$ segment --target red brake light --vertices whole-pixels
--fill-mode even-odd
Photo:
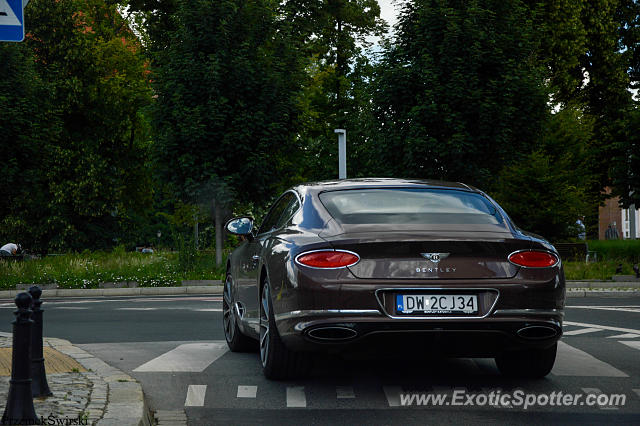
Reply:
[[[559,258],[554,254],[542,251],[523,251],[519,252],[516,252],[509,255],[508,260],[516,265],[533,268],[542,268],[555,266],[559,262]]]
[[[341,268],[351,266],[357,263],[360,259],[358,255],[352,252],[342,251],[322,250],[299,255],[296,259],[297,262],[303,265],[315,268]]]

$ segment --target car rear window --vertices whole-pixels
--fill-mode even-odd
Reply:
[[[379,189],[371,189],[346,190],[325,192],[320,194],[321,201],[334,219],[343,224],[482,224],[503,225],[503,218],[488,199],[479,194],[463,191],[438,189],[391,188]]]

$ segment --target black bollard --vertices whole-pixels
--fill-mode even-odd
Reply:
[[[30,352],[32,320],[30,319],[31,313],[30,307],[32,299],[29,293],[18,293],[15,299],[18,310],[14,312],[16,319],[12,322],[13,329],[12,367],[10,384],[5,411],[2,417],[2,424],[39,424],[34,407],[31,386],[31,373]]]
[[[32,297],[32,316],[33,324],[31,338],[31,367],[32,389],[32,397],[38,397],[49,396],[53,395],[49,388],[46,376],[43,352],[43,311],[40,307],[42,303],[40,297],[43,291],[37,286],[31,286],[28,291]]]

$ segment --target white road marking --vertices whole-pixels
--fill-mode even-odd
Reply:
[[[206,393],[207,385],[189,385],[185,402],[184,406],[192,406],[203,407],[204,405],[205,397]]]
[[[336,390],[337,399],[348,399],[355,398],[354,390],[353,387],[349,386],[338,386],[337,385]]]
[[[257,392],[257,386],[256,386],[239,385],[237,391],[237,398],[256,398]]]
[[[0,332],[0,337],[12,337],[12,333]]]
[[[618,339],[627,339],[636,338],[640,337],[640,334],[629,333],[625,333],[625,334],[616,335],[612,336],[608,336],[607,338]]]
[[[51,309],[58,310],[87,310],[90,308],[86,307],[82,307],[68,306],[58,306],[56,307],[51,307]]]
[[[180,345],[174,349],[163,354],[134,369],[133,372],[202,372],[212,363],[228,351],[228,347],[225,341],[218,341],[207,343],[190,343]]]
[[[581,327],[587,327],[598,328],[606,330],[615,331],[625,333],[629,333],[640,334],[640,330],[631,329],[627,328],[615,327],[601,325],[584,323],[573,322],[565,321],[563,325],[569,325]]]
[[[619,341],[619,342],[632,348],[640,350],[640,341]]]
[[[222,312],[222,308],[205,308],[201,309],[192,309],[192,311],[201,312]]]
[[[558,344],[558,349],[555,364],[551,374],[559,376],[594,377],[630,377],[626,374],[607,363],[598,359],[587,353],[560,341]]]
[[[615,311],[638,313],[640,312],[640,306],[630,305],[626,306],[568,306],[565,308],[588,309]]]
[[[603,331],[602,329],[598,328],[581,328],[583,329],[579,329],[566,332],[563,332],[563,336],[569,336],[578,335],[596,332]]]
[[[136,311],[148,311],[157,310],[157,308],[149,307],[146,308],[142,307],[128,307],[124,308],[116,308],[116,310]]]
[[[300,386],[295,387],[286,387],[286,397],[287,407],[294,408],[303,408],[307,406],[306,397],[304,390],[304,387]]]
[[[387,400],[390,407],[395,407],[400,406],[401,402],[400,401],[400,395],[403,391],[400,386],[384,386],[383,389]]]
[[[640,389],[632,389],[636,394],[640,397]]]

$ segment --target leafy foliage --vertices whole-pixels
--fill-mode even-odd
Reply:
[[[119,15],[115,5],[98,0],[54,2],[43,0],[33,0],[26,9],[29,30],[24,46],[4,48],[17,51],[16,60],[7,65],[17,67],[5,70],[8,76],[23,70],[32,77],[25,84],[32,87],[24,102],[38,102],[37,95],[44,99],[43,106],[37,106],[31,111],[12,108],[14,113],[25,114],[17,123],[34,114],[45,118],[36,118],[33,142],[19,144],[24,156],[34,151],[38,140],[37,153],[21,163],[38,178],[33,187],[17,182],[16,189],[32,193],[37,202],[21,210],[14,210],[12,215],[4,220],[14,224],[10,239],[24,242],[30,248],[43,250],[52,249],[61,250],[111,246],[128,220],[131,212],[136,212],[149,203],[150,182],[146,159],[148,151],[148,136],[142,110],[151,101],[145,64],[138,41]],[[8,205],[31,203],[20,201],[20,194],[15,191]]]
[[[396,38],[386,51],[378,72],[377,92],[378,117],[382,125],[383,143],[377,144],[381,170],[387,175],[458,180],[485,187],[502,167],[526,155],[536,143],[546,114],[546,97],[541,73],[535,59],[536,44],[528,11],[519,0],[478,0],[467,2],[443,1],[411,1],[403,7]]]
[[[155,78],[158,97],[154,123],[157,130],[156,159],[161,180],[170,184],[173,192],[186,200],[194,200],[207,184],[241,189],[237,194],[239,199],[263,199],[276,186],[282,184],[281,173],[295,157],[295,148],[292,144],[297,113],[295,98],[300,85],[297,75],[300,69],[297,55],[288,45],[285,23],[278,23],[270,1],[214,2],[200,0],[195,2],[179,2],[174,18],[177,29],[169,34],[169,47],[160,53]]]

